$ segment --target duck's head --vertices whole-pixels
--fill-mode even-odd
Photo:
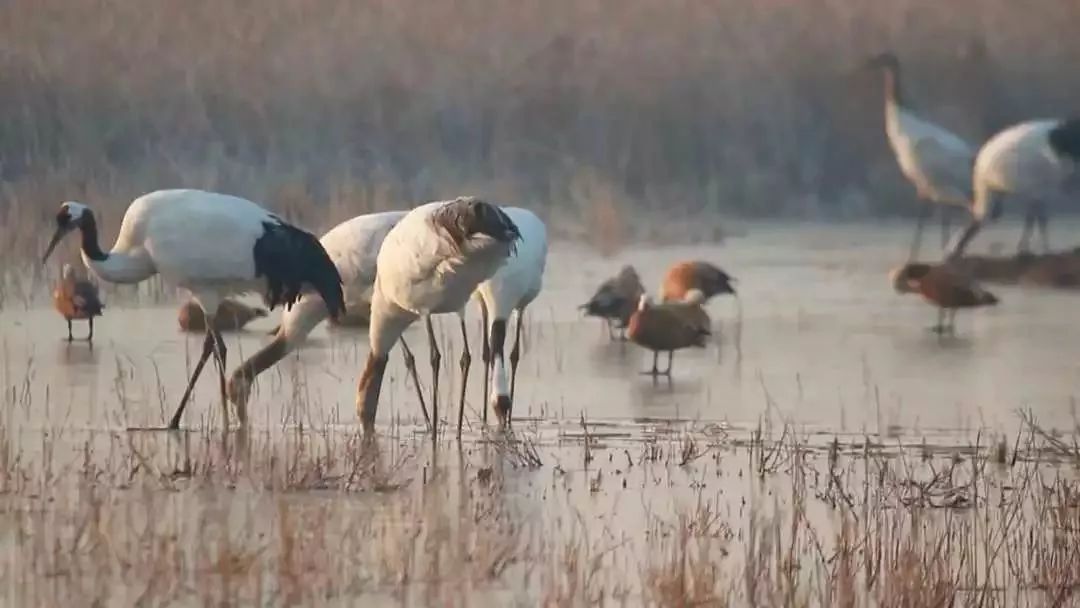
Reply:
[[[929,272],[931,268],[929,264],[921,263],[908,263],[900,267],[893,269],[890,273],[890,280],[895,290],[899,293],[911,293],[917,290],[918,282]]]

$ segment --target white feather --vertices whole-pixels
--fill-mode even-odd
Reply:
[[[983,218],[988,213],[993,194],[998,192],[1016,194],[1023,203],[1057,191],[1073,166],[1056,155],[1049,143],[1048,134],[1060,124],[1060,120],[1036,120],[1021,123],[1003,130],[987,141],[977,156],[974,173],[975,187],[975,199],[974,212],[977,218]]]

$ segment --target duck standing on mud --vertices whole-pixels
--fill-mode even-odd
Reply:
[[[239,331],[254,319],[266,317],[268,312],[265,308],[249,306],[235,300],[226,298],[221,301],[214,317],[214,329],[220,332],[225,331]],[[193,301],[189,301],[180,307],[178,314],[178,323],[181,330],[189,332],[206,332],[206,317],[201,307]]]
[[[87,279],[77,277],[75,270],[71,264],[64,264],[62,268],[62,276],[53,293],[54,308],[67,320],[68,333],[67,342],[73,341],[72,326],[72,321],[76,319],[88,321],[89,330],[86,340],[92,343],[94,318],[102,315],[104,307],[99,297],[98,287]]]
[[[998,298],[981,287],[967,276],[946,264],[934,265],[923,263],[908,263],[901,267],[893,270],[890,275],[894,287],[898,293],[918,293],[928,302],[938,307],[939,311],[938,323],[930,329],[941,336],[947,333],[955,335],[955,315],[958,309],[997,305]]]
[[[600,317],[605,320],[608,330],[609,339],[614,339],[614,329],[621,330],[620,340],[625,340],[628,323],[645,291],[637,272],[631,264],[622,267],[617,275],[604,281],[598,288],[590,300],[579,307],[588,316]]]
[[[629,320],[628,336],[631,341],[653,352],[653,368],[645,373],[654,376],[662,375],[671,376],[674,351],[690,347],[704,347],[707,339],[711,334],[711,320],[702,306],[701,292],[695,290],[689,301],[669,302],[657,305],[651,304],[647,295],[640,295],[638,307]],[[669,359],[667,369],[662,372],[657,368],[659,351],[668,351]]]

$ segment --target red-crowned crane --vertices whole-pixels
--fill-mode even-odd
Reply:
[[[376,274],[376,261],[379,250],[386,236],[407,212],[403,211],[391,211],[358,216],[339,224],[323,235],[320,242],[337,268],[343,283],[346,306],[350,312],[369,308]],[[246,410],[252,383],[259,374],[275,364],[300,345],[317,325],[328,317],[328,310],[322,299],[314,294],[306,294],[284,314],[272,340],[265,346],[241,364],[232,374],[228,382],[227,390],[230,401],[240,410]],[[406,347],[406,360],[412,355]]]
[[[438,415],[437,401],[440,355],[430,315],[446,313],[459,313],[464,343],[461,364],[463,386],[471,359],[469,353],[463,309],[479,284],[492,276],[512,254],[521,235],[515,223],[497,206],[473,197],[462,197],[454,200],[429,203],[413,209],[389,232],[378,254],[376,280],[371,307],[371,322],[369,330],[370,352],[358,382],[357,409],[365,431],[369,434],[373,432],[381,387],[389,353],[407,327],[420,318],[425,319],[430,346],[433,378],[431,422],[433,443],[437,441]]]
[[[944,205],[968,208],[972,198],[972,171],[975,155],[975,148],[953,133],[919,116],[908,106],[902,93],[900,62],[894,54],[886,52],[873,57],[865,64],[869,68],[880,68],[884,73],[886,134],[902,173],[915,187],[917,195],[923,202],[918,217],[916,231],[909,255],[912,259],[917,255],[924,223],[933,210],[932,204],[942,205],[942,247],[946,245],[949,237],[948,210]]]
[[[225,297],[259,290],[271,309],[280,304],[288,308],[310,287],[317,291],[334,316],[344,312],[344,303],[340,276],[329,256],[313,235],[289,224],[253,202],[233,196],[196,190],[161,190],[144,195],[132,202],[125,214],[114,247],[108,252],[101,251],[94,212],[79,202],[64,202],[56,216],[56,230],[44,256],[45,260],[65,235],[78,229],[82,236],[81,252],[85,263],[99,279],[117,283],[138,283],[158,273],[168,282],[189,290],[208,321],[202,353],[168,428],[176,430],[196,381],[211,353],[218,366],[222,406],[226,408],[225,343],[214,325],[214,314]],[[237,413],[242,425],[247,423],[242,411]]]
[[[543,221],[529,210],[513,207],[503,207],[503,211],[517,227],[521,237],[515,254],[490,278],[480,284],[474,295],[480,302],[485,332],[483,358],[485,366],[483,422],[487,421],[489,374],[494,371],[494,389],[491,393],[492,403],[502,426],[509,425],[516,384],[516,376],[520,355],[520,344],[523,319],[526,307],[537,297],[541,290],[548,248],[546,227]],[[514,343],[509,357],[511,369],[508,386],[503,351],[509,317],[516,312],[516,325]],[[459,410],[458,435],[461,433],[463,410]]]
[[[1080,118],[1027,121],[1008,128],[993,136],[979,151],[974,168],[974,201],[972,207],[973,220],[950,250],[949,259],[960,257],[987,217],[995,220],[1000,214],[1003,195],[1009,195],[1027,206],[1023,231],[1018,247],[1022,253],[1028,250],[1030,236],[1034,224],[1038,224],[1044,249],[1049,250],[1045,199],[1059,192],[1068,178],[1074,176],[1080,166]]]

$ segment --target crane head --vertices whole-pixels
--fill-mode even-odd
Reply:
[[[885,51],[873,56],[866,61],[862,66],[866,69],[885,69],[894,71],[898,71],[900,66],[898,57],[892,51]]]
[[[435,221],[447,231],[459,248],[463,248],[470,239],[477,237],[486,237],[500,243],[508,244],[513,248],[514,243],[522,238],[517,226],[503,210],[498,206],[475,197],[461,197],[446,205],[435,214]]]
[[[80,227],[85,219],[91,216],[88,208],[83,204],[69,201],[62,204],[55,218],[56,228],[52,238],[42,259],[43,263],[48,259],[52,252],[62,239],[69,233]]]

